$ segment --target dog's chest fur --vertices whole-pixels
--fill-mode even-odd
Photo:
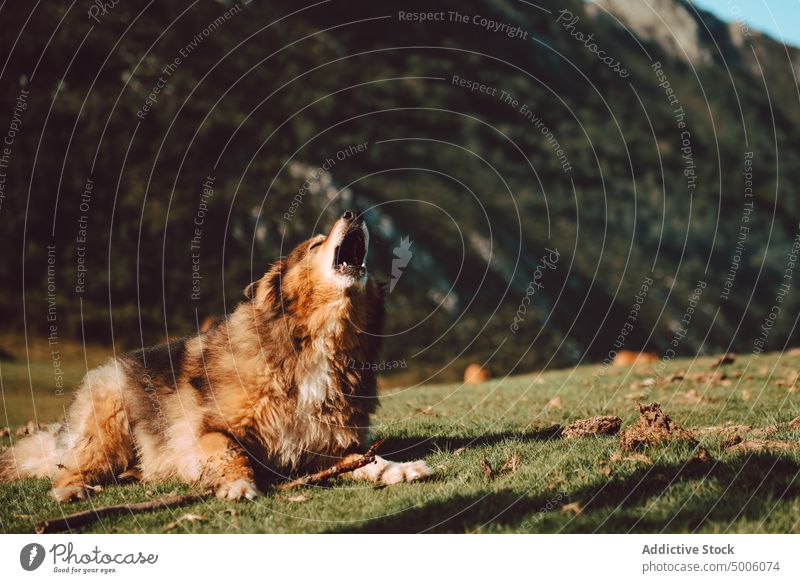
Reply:
[[[332,384],[331,369],[327,355],[315,351],[315,353],[305,360],[305,368],[302,372],[302,376],[298,384],[298,405],[304,409],[317,407],[325,402]]]
[[[340,333],[340,326],[334,321],[322,335],[307,346],[300,355],[298,366],[297,391],[297,399],[299,408],[310,413],[324,404],[333,388],[334,383],[332,361],[335,356],[335,351],[334,347],[336,334]]]
[[[288,393],[294,397],[288,400],[286,413],[274,418],[279,438],[273,443],[272,458],[282,466],[294,467],[306,464],[313,459],[339,454],[358,445],[361,436],[354,419],[358,416],[357,409],[364,404],[357,401],[352,403],[344,397],[342,383],[347,381],[337,372],[336,351],[338,329],[332,326],[322,334],[306,345],[298,355],[295,377],[295,390]]]

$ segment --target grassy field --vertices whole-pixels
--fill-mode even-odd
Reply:
[[[387,439],[381,453],[394,460],[426,459],[437,472],[431,481],[377,489],[343,478],[325,488],[315,487],[292,493],[270,491],[254,502],[231,503],[215,499],[185,507],[107,519],[86,528],[85,532],[483,532],[797,532],[800,527],[800,450],[777,453],[728,453],[719,432],[703,433],[698,438],[714,460],[693,462],[694,448],[683,441],[651,448],[642,455],[621,454],[618,437],[586,437],[574,440],[554,439],[546,427],[600,414],[621,416],[625,427],[637,418],[636,401],[658,401],[674,420],[689,428],[743,424],[759,428],[781,423],[771,438],[799,440],[800,432],[784,425],[800,414],[800,388],[795,388],[800,356],[771,354],[753,360],[743,357],[723,368],[727,378],[714,375],[713,359],[676,360],[657,373],[647,367],[616,369],[592,366],[498,379],[476,386],[438,385],[384,391],[373,434]],[[111,485],[81,504],[60,505],[48,498],[46,481],[29,481],[0,485],[0,531],[31,532],[35,521],[95,506],[146,500],[191,489],[179,484]],[[53,396],[51,363],[45,358],[35,358],[30,367],[33,391],[26,362],[2,363],[3,417],[13,426],[33,418],[32,394],[41,420],[56,418],[68,398]],[[66,374],[73,383],[86,368],[82,353]],[[490,478],[481,467],[484,459],[495,469]],[[93,350],[90,366],[103,357]],[[672,373],[685,373],[683,380],[671,378]]]

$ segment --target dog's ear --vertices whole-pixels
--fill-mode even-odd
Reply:
[[[262,278],[249,284],[244,290],[244,295],[246,299],[263,308],[275,308],[279,307],[281,295],[281,281],[285,270],[286,262],[284,258],[274,263]]]
[[[254,281],[247,285],[244,289],[243,293],[244,297],[248,300],[253,300],[257,291],[259,281]]]

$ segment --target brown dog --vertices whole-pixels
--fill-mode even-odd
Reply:
[[[240,304],[227,318],[201,334],[121,356],[89,372],[78,389],[63,426],[55,433],[41,432],[21,441],[0,456],[0,482],[25,477],[52,477],[52,495],[60,501],[83,497],[88,486],[112,481],[122,473],[147,481],[175,479],[213,489],[219,497],[233,499],[258,495],[255,478],[326,467],[361,447],[368,430],[369,416],[377,406],[375,373],[362,363],[376,363],[384,315],[382,289],[368,277],[365,263],[369,242],[368,231],[360,217],[347,210],[328,233],[304,241],[244,291],[248,301]],[[432,474],[425,462],[392,463],[377,457],[376,462],[353,473],[356,478],[387,483],[416,480]]]

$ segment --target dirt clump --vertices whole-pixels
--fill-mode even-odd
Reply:
[[[733,353],[726,353],[721,355],[720,355],[712,366],[712,368],[725,365],[732,364],[736,361],[736,355]]]
[[[640,416],[635,423],[620,433],[620,445],[624,451],[634,451],[649,445],[655,445],[675,440],[695,441],[691,433],[673,421],[662,410],[660,404],[655,402],[648,404],[638,404]]]
[[[733,424],[729,425],[700,427],[693,429],[694,434],[699,435],[717,434],[725,438],[729,437],[736,434],[742,434],[750,432],[754,430],[753,426],[740,424]]]
[[[712,386],[718,385],[727,386],[731,386],[732,382],[729,378],[727,373],[723,370],[716,370],[713,372],[699,372],[695,373],[681,372],[676,372],[666,378],[666,382],[676,382],[689,381]],[[740,371],[735,371],[731,373],[731,377],[736,378],[742,377]]]
[[[574,422],[563,429],[561,434],[564,439],[571,439],[589,435],[614,435],[618,433],[621,427],[622,421],[620,417],[614,416],[597,416],[586,419],[581,419]]]

